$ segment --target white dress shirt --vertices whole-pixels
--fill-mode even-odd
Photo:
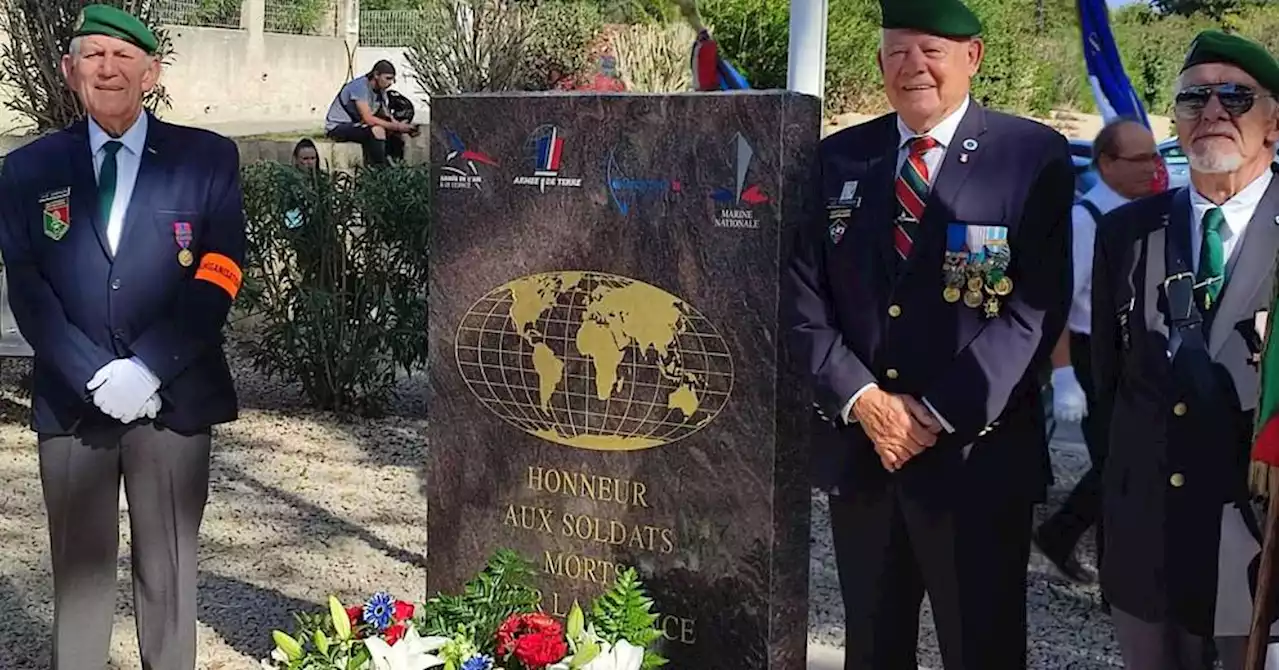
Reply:
[[[103,147],[108,141],[117,140],[124,146],[116,152],[117,176],[114,198],[109,219],[106,223],[106,232],[111,253],[115,256],[123,231],[124,221],[134,189],[147,136],[148,120],[145,111],[140,113],[134,124],[119,138],[113,138],[90,117],[88,121],[89,142],[93,158],[95,177],[99,176],[106,153]]]
[[[1072,208],[1072,256],[1073,278],[1072,300],[1067,323],[1070,332],[1087,335],[1091,333],[1091,294],[1094,247],[1098,222],[1084,206],[1077,204]],[[1100,181],[1081,198],[1093,203],[1103,215],[1129,202],[1127,198],[1117,193],[1103,181]]]
[[[1228,267],[1239,244],[1256,209],[1266,192],[1272,178],[1272,173],[1269,169],[1222,205],[1217,205],[1200,195],[1193,186],[1190,187],[1191,215],[1191,260],[1193,272],[1197,272],[1202,242],[1202,222],[1206,212],[1215,207],[1220,207],[1225,217],[1225,225],[1220,231],[1223,240],[1224,258]]]
[[[938,145],[924,153],[923,159],[927,168],[929,184],[931,188],[961,122],[970,104],[970,99],[967,95],[961,105],[924,135],[933,138]],[[900,171],[909,154],[909,141],[921,135],[907,126],[899,115],[897,119],[897,126],[899,137],[899,146],[895,170]],[[855,392],[843,407],[841,416],[846,423],[851,422],[850,413],[855,403],[864,393],[877,385],[871,382]],[[954,432],[952,428],[925,399],[925,403],[949,432]]]

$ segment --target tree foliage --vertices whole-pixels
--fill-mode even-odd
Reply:
[[[39,132],[62,128],[83,117],[84,111],[76,96],[67,86],[60,67],[61,56],[67,53],[79,13],[91,0],[0,0],[0,30],[10,37],[0,47],[0,83],[15,93],[5,97],[4,106],[28,121]],[[120,7],[138,16],[154,30],[160,42],[159,58],[167,64],[172,54],[172,44],[166,31],[158,26],[159,1],[155,0],[106,0],[108,4]],[[152,111],[169,106],[169,100],[161,83],[146,98],[143,103]]]
[[[435,0],[423,12],[421,24],[405,55],[422,92],[430,96],[477,92],[520,90],[525,76],[524,65],[533,29],[533,12],[529,9],[505,0]]]

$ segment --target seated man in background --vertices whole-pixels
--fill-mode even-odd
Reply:
[[[384,165],[391,159],[402,160],[404,151],[404,135],[416,136],[419,132],[416,126],[391,119],[386,92],[396,81],[395,65],[386,60],[379,60],[368,73],[345,84],[334,99],[326,115],[326,135],[335,141],[356,142],[362,145],[365,165]]]

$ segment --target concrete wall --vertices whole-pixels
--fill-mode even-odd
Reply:
[[[367,73],[377,61],[385,59],[393,63],[397,71],[397,82],[393,88],[413,101],[415,109],[415,123],[427,123],[429,111],[429,100],[418,85],[407,57],[407,49],[387,47],[358,47],[355,52],[355,71],[359,73]]]
[[[322,127],[324,114],[341,85],[349,79],[349,62],[347,46],[343,38],[302,36],[224,29],[175,26],[170,28],[175,50],[172,64],[166,69],[162,80],[173,102],[173,109],[161,114],[163,118],[179,123],[204,126],[290,121],[299,128]]]

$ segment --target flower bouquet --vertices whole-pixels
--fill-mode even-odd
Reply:
[[[265,670],[552,670],[652,670],[668,662],[654,649],[661,636],[651,602],[633,568],[619,571],[614,585],[584,610],[575,602],[564,621],[541,611],[539,593],[532,585],[535,574],[533,566],[511,550],[499,550],[457,596],[438,595],[420,606],[378,592],[364,604],[344,608],[336,598],[329,598],[329,613],[295,615],[299,627],[292,635],[276,630],[272,634],[276,647],[262,665]]]

